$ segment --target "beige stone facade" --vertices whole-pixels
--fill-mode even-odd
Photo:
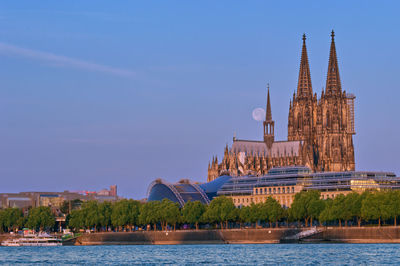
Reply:
[[[254,188],[252,195],[240,195],[230,196],[233,200],[236,207],[243,206],[248,206],[253,203],[255,204],[267,201],[267,197],[271,197],[278,201],[282,206],[286,207],[290,207],[294,199],[295,194],[299,192],[304,188],[300,185],[293,186],[282,186],[260,187]]]
[[[226,147],[222,161],[218,162],[217,156],[213,158],[208,168],[208,182],[223,174],[229,174],[233,176],[254,175],[264,175],[273,167],[301,165],[307,166],[315,172],[326,171],[348,171],[355,170],[354,149],[352,137],[355,133],[354,122],[354,102],[355,96],[342,90],[340,78],[333,31],[331,37],[331,44],[326,85],[319,98],[313,91],[306,47],[306,39],[304,34],[297,90],[290,102],[288,120],[288,141],[274,141],[274,127],[275,123],[272,119],[271,104],[268,90],[267,99],[266,118],[264,122],[264,141],[239,140],[234,138],[232,148]]]
[[[252,195],[237,195],[229,196],[233,201],[236,207],[244,206],[248,206],[254,203],[254,204],[261,203],[266,201],[268,197],[271,197],[278,201],[283,207],[289,208],[293,202],[296,193],[300,192],[304,188],[301,186],[296,186],[282,187],[274,187],[275,191],[269,192],[262,190],[258,192],[254,191]],[[333,199],[339,195],[347,195],[353,191],[321,191],[321,199]],[[261,188],[255,188],[256,190]]]

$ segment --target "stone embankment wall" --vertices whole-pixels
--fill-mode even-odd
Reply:
[[[279,243],[281,238],[289,234],[295,234],[299,230],[283,228],[279,228],[275,229],[250,229],[210,230],[202,230],[196,231],[192,230],[178,231],[152,231],[109,233],[99,233],[85,234],[65,244],[86,245],[121,245],[130,244],[134,245],[141,244],[215,244],[238,243]]]
[[[295,235],[303,230],[308,230],[308,228],[300,229],[279,228],[267,229],[240,229],[218,230],[202,230],[196,231],[192,230],[178,231],[153,231],[106,233],[99,233],[85,234],[75,239],[70,240],[64,243],[66,245],[140,245],[163,244],[222,244],[287,243],[400,243],[400,227],[351,227],[347,228],[329,227],[319,227],[323,231],[314,235],[306,237],[300,240],[287,240],[286,237]]]
[[[324,231],[318,234],[302,239],[303,242],[329,242],[352,243],[400,243],[400,227],[386,226],[384,227],[330,227],[324,228]]]

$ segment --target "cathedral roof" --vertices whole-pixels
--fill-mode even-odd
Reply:
[[[261,141],[243,140],[234,140],[231,150],[231,152],[237,153],[241,152],[245,152],[246,154],[259,155],[263,155],[275,157],[288,156],[300,156],[300,149],[301,141],[279,141],[273,142],[271,149],[268,148],[265,142]]]

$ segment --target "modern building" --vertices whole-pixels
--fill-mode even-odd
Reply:
[[[161,179],[157,179],[151,183],[148,189],[147,196],[147,201],[160,201],[165,198],[166,198],[174,202],[178,202],[182,208],[186,202],[191,201],[199,201],[204,204],[208,204],[213,198],[217,196],[218,190],[232,177],[226,176],[222,176],[210,182],[202,184],[193,183],[186,179],[184,179],[174,185]]]
[[[313,172],[328,171],[355,171],[354,149],[352,137],[355,133],[354,116],[354,102],[355,96],[343,90],[340,79],[338,62],[333,30],[331,36],[331,42],[326,85],[318,99],[317,94],[313,92],[306,45],[306,38],[304,34],[297,89],[289,103],[288,128],[288,140],[282,141],[275,141],[274,129],[275,123],[272,118],[270,95],[268,87],[266,114],[263,129],[263,140],[242,140],[234,137],[231,148],[226,146],[223,159],[220,163],[215,155],[208,167],[208,182],[222,175],[228,173],[233,176],[259,175],[266,175],[269,169],[277,167],[303,165],[309,167]]]
[[[174,202],[178,202],[182,206],[188,201],[199,201],[206,204],[210,202],[215,196],[226,196],[232,198],[236,207],[247,206],[253,203],[258,203],[265,202],[268,197],[275,198],[283,207],[290,207],[294,199],[295,194],[302,191],[313,190],[317,190],[321,192],[321,199],[335,198],[339,194],[345,195],[352,192],[356,192],[360,193],[366,190],[377,190],[400,189],[400,177],[396,177],[395,173],[387,172],[365,172],[355,171],[333,172],[323,172],[315,173],[310,168],[303,166],[296,166],[294,167],[278,167],[270,169],[266,175],[260,176],[221,176],[210,182],[202,184],[196,184],[192,183],[187,180],[175,184],[171,184],[158,179],[149,185],[148,194],[148,201],[159,200],[166,198]]]
[[[323,172],[315,173],[310,168],[301,166],[295,167],[280,167],[271,169],[266,176],[252,176],[232,177],[218,190],[217,195],[221,195],[231,197],[236,206],[247,206],[253,203],[265,202],[268,197],[275,198],[283,207],[290,207],[294,199],[295,194],[302,191],[315,190],[320,191],[322,199],[332,199],[341,194],[345,195],[352,192],[356,192],[360,193],[366,190],[385,190],[400,189],[400,177],[396,177],[395,173],[387,172],[365,172],[355,171],[333,172]]]

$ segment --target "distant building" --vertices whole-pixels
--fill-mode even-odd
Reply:
[[[306,38],[304,34],[297,90],[289,104],[288,127],[288,141],[275,141],[274,129],[275,123],[272,119],[271,104],[268,87],[266,114],[263,129],[263,141],[233,139],[232,148],[226,146],[223,159],[220,163],[215,155],[208,167],[208,181],[212,181],[221,175],[228,174],[234,176],[258,175],[267,175],[269,168],[301,165],[309,167],[313,172],[332,171],[355,171],[354,149],[352,137],[355,133],[354,120],[354,102],[355,96],[342,90],[340,78],[333,31],[332,32],[328,71],[325,88],[318,99],[312,88],[311,77],[306,46]]]
[[[8,207],[24,208],[44,206],[55,208],[60,208],[64,201],[70,201],[78,199],[83,201],[92,200],[96,200],[101,202],[106,201],[114,201],[118,200],[117,189],[117,185],[112,185],[109,190],[105,189],[97,192],[95,191],[82,191],[72,192],[68,191],[60,192],[31,192],[9,193],[0,193],[0,208],[10,208]]]

